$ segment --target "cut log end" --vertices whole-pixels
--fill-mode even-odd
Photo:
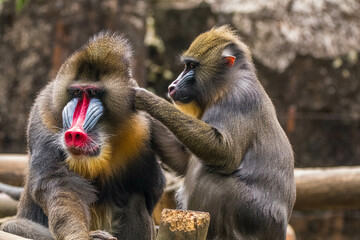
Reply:
[[[164,224],[170,224],[169,230],[174,231],[182,231],[186,232],[191,231],[195,231],[203,227],[210,222],[210,214],[206,212],[189,211],[185,210],[180,210],[164,209],[162,212],[162,216],[161,223]]]
[[[206,238],[209,225],[210,221],[210,214],[206,212],[183,210],[164,209],[162,212],[161,222],[157,239],[158,240],[184,239],[191,240],[205,240]]]

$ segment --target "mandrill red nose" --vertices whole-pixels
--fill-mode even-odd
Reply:
[[[68,147],[80,147],[85,144],[88,138],[87,134],[85,133],[83,129],[76,127],[71,128],[65,132],[65,142]]]

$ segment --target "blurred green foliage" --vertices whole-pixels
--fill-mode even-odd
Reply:
[[[26,5],[29,0],[16,0],[15,2],[16,12],[19,13],[23,10],[24,6]],[[2,4],[10,0],[0,0],[0,4]]]

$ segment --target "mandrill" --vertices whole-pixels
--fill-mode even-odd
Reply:
[[[154,233],[151,212],[162,194],[164,186],[164,177],[151,146],[151,128],[152,122],[149,116],[134,109],[134,87],[138,86],[132,76],[130,65],[132,60],[130,46],[124,38],[118,35],[109,33],[101,33],[93,38],[88,44],[76,52],[65,62],[54,80],[47,84],[36,99],[30,114],[28,129],[29,167],[24,191],[21,198],[16,218],[2,225],[2,230],[36,240],[49,239],[73,240],[108,239],[153,239]]]
[[[135,88],[135,108],[148,113],[159,122],[153,128],[156,133],[153,141],[162,161],[184,178],[184,185],[177,195],[182,208],[209,212],[211,217],[208,239],[269,240],[286,239],[286,231],[295,200],[294,161],[292,148],[286,135],[278,122],[273,104],[257,78],[249,49],[227,25],[215,28],[198,36],[184,53],[181,58],[186,68],[169,87],[169,95],[173,101],[173,105],[149,92],[139,88]]]

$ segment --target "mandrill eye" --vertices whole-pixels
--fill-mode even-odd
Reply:
[[[78,97],[81,96],[81,90],[77,90],[79,89],[75,90],[74,91],[74,96]]]
[[[197,67],[198,63],[196,62],[187,62],[186,67],[188,70],[193,70]]]

